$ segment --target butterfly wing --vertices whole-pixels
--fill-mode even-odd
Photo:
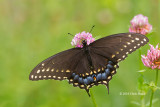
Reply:
[[[30,74],[29,79],[31,80],[35,80],[50,79],[61,80],[69,78],[72,73],[73,72],[74,72],[76,68],[75,68],[81,59],[82,57],[83,59],[83,50],[82,52],[81,48],[74,48],[67,50],[59,53],[48,58],[39,64],[34,68]]]
[[[121,34],[116,34],[105,37],[98,40],[90,44],[91,51],[93,51],[95,53],[105,57],[106,58],[112,60],[114,62],[119,62],[125,59],[128,55],[129,54],[131,53],[142,46],[144,46],[149,40],[146,36],[141,34],[135,33],[119,33]]]

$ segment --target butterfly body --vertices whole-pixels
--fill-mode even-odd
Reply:
[[[98,40],[94,41],[91,37],[90,33],[83,33],[79,34],[76,38],[74,38],[73,44],[76,44],[76,48],[73,48],[59,53],[50,57],[43,61],[34,68],[30,74],[29,79],[33,81],[38,80],[48,79],[63,80],[67,79],[71,85],[72,83],[74,87],[79,87],[86,90],[89,96],[89,90],[92,86],[101,84],[106,85],[109,94],[109,82],[112,78],[115,73],[116,73],[116,69],[119,68],[118,63],[123,60],[131,53],[137,49],[144,45],[149,41],[147,37],[143,35],[135,33],[124,33],[116,34],[102,38]],[[83,36],[80,39],[79,36]]]

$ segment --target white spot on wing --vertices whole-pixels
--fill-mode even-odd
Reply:
[[[55,70],[53,69],[50,71],[53,72]]]
[[[119,61],[121,61],[121,59],[116,60]]]
[[[37,70],[37,73],[40,73],[40,70]]]
[[[70,79],[71,83],[73,80],[74,79]]]
[[[42,63],[42,66],[44,66],[44,63]]]
[[[135,38],[135,40],[139,40],[139,38]]]
[[[128,46],[124,45],[125,48]]]
[[[73,83],[76,85],[78,85],[78,83]]]
[[[34,76],[35,75],[31,75],[32,80]]]
[[[132,43],[128,42],[126,43],[129,45]]]
[[[128,35],[128,37],[131,37],[131,35]]]
[[[70,70],[66,70],[66,72],[70,72]]]
[[[112,55],[112,58],[116,57],[114,56],[116,55]]]
[[[63,79],[67,79],[67,77],[63,77]]]
[[[108,79],[111,79],[111,76],[108,76]]]
[[[42,69],[42,72],[46,71],[44,70],[46,69]]]
[[[86,73],[86,75],[89,75],[89,73]]]
[[[35,80],[37,77],[38,76],[35,76]]]
[[[114,74],[116,72],[114,70],[110,73]]]
[[[103,83],[107,84],[107,81],[103,81]]]
[[[80,87],[84,87],[84,85],[80,85]]]
[[[49,68],[45,71],[49,71],[50,69]]]

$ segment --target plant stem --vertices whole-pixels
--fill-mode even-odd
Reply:
[[[143,68],[141,58],[142,51],[141,53],[141,47],[139,50],[139,70],[142,70]],[[144,97],[146,96],[142,95],[144,96],[141,96],[141,107],[145,107],[145,101]],[[143,72],[140,72],[140,79],[141,77],[144,81],[143,76]],[[140,91],[143,92],[143,87],[142,89],[143,85],[142,87],[143,82],[141,85]]]
[[[145,107],[145,103],[144,96],[145,95],[141,96],[141,107]]]
[[[154,92],[157,90],[152,89],[152,91],[150,99],[150,107],[152,107],[152,103]],[[158,70],[156,70],[156,78],[155,83],[155,87],[157,87],[158,77]]]
[[[152,91],[150,101],[150,107],[152,107],[152,101],[154,93],[153,88]]]
[[[94,104],[94,107],[98,107],[95,101],[95,99],[93,95],[92,90],[90,88],[90,92],[93,104]]]
[[[158,77],[158,70],[156,70],[156,79],[155,84],[157,87]]]

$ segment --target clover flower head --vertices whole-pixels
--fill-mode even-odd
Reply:
[[[87,32],[87,33],[84,31],[81,33],[76,34],[72,40],[71,45],[72,43],[72,46],[78,47],[82,48],[83,47],[83,43],[81,43],[85,40],[87,44],[88,45],[96,40],[93,38],[91,33]]]
[[[134,16],[134,18],[130,21],[131,25],[129,28],[129,32],[133,32],[138,33],[145,35],[151,32],[152,30],[152,25],[150,25],[148,21],[148,17],[144,16],[141,14]]]
[[[157,45],[154,49],[153,45],[149,44],[150,46],[150,50],[148,50],[147,56],[143,55],[142,56],[142,61],[144,65],[144,66],[154,69],[160,69],[160,50],[158,46],[160,44],[157,44]]]

